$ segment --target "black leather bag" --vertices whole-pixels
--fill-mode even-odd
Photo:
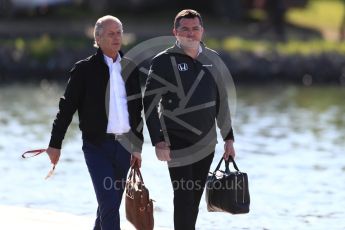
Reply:
[[[247,174],[239,170],[233,158],[230,156],[228,161],[225,161],[225,171],[219,170],[220,167],[224,159],[222,158],[214,171],[210,173],[207,179],[206,186],[206,194],[207,210],[210,212],[227,212],[233,214],[243,214],[249,212],[250,200],[248,181]],[[236,171],[230,171],[229,166],[229,161],[231,161]]]

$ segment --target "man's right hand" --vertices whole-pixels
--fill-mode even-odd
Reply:
[[[155,144],[155,149],[157,158],[162,161],[169,161],[171,160],[170,155],[170,147],[163,141],[161,142],[157,142],[159,143]]]
[[[60,157],[61,151],[62,150],[58,149],[52,147],[48,147],[48,149],[46,151],[49,157],[51,162],[53,165],[57,165],[58,162]]]

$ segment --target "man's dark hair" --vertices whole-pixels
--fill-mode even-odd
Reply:
[[[201,26],[203,26],[203,24],[201,16],[197,11],[190,9],[185,9],[181,11],[176,15],[174,22],[174,27],[175,29],[179,27],[181,19],[186,18],[192,19],[194,18],[198,18]]]

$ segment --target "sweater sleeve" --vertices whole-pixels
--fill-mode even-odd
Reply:
[[[164,91],[164,86],[156,78],[163,76],[162,65],[160,65],[157,56],[152,62],[150,68],[147,79],[145,89],[143,102],[144,106],[145,117],[147,126],[150,135],[152,146],[159,142],[164,141],[164,136],[159,117],[158,108],[159,102]]]
[[[129,108],[132,108],[128,111],[130,112],[132,117],[133,117],[132,122],[133,122],[132,127],[132,131],[134,135],[131,139],[131,148],[132,152],[142,152],[142,148],[144,139],[143,134],[143,129],[141,125],[143,123],[142,116],[142,111],[143,107],[142,102],[142,98],[140,82],[140,73],[137,67],[135,67],[131,73],[130,78],[131,90],[127,96],[130,97],[128,98],[133,97],[133,99],[129,102],[128,103]]]
[[[216,82],[217,80],[217,88],[218,90],[216,107],[217,109],[217,119],[216,117],[217,125],[220,130],[220,132],[224,141],[227,140],[234,140],[234,136],[232,126],[230,111],[229,105],[228,101],[229,99],[226,87],[230,87],[226,84],[226,79],[230,77],[229,72],[227,68],[218,55],[217,56],[216,60],[217,65],[217,69],[219,72],[218,71]]]

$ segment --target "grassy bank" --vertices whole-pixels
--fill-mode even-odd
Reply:
[[[322,35],[324,39],[329,40],[338,40],[339,36],[339,30],[343,19],[345,14],[345,0],[309,0],[307,6],[304,8],[290,8],[287,12],[286,16],[286,20],[289,24],[299,28],[305,28],[314,30],[319,31]],[[254,9],[250,11],[250,16],[255,19],[260,21],[265,19],[265,15],[264,11],[258,9]]]
[[[19,37],[15,39],[0,39],[0,46],[10,48],[14,54],[19,55],[26,53],[33,58],[38,60],[43,61],[47,59],[61,48],[68,49],[83,49],[91,45],[93,42],[86,38],[67,38],[61,37],[57,38],[53,38],[50,36],[45,34],[41,36],[34,38],[25,38]]]
[[[345,1],[339,0],[309,0],[308,6],[303,9],[293,9],[289,10],[287,14],[287,18],[288,22],[298,26],[312,28],[322,32],[325,38],[329,38],[333,40],[337,38],[340,26],[345,13]]]
[[[325,40],[312,40],[308,41],[290,40],[285,43],[276,43],[268,41],[261,41],[244,39],[239,37],[229,37],[224,39],[208,38],[205,42],[209,47],[216,50],[220,50],[231,53],[236,52],[241,52],[241,51],[263,55],[274,53],[282,55],[292,55],[299,54],[307,56],[310,55],[319,55],[323,53],[336,53],[345,55],[345,42],[340,42]],[[4,47],[8,47],[13,50],[13,53],[26,53],[33,58],[42,61],[48,58],[63,47],[64,50],[69,49],[73,50],[91,47],[93,40],[80,38],[53,38],[47,35],[40,36],[42,37],[27,39],[20,38],[14,39],[0,39],[0,45]],[[124,47],[124,50],[135,45],[136,41],[132,41],[134,42]]]
[[[296,54],[307,55],[319,55],[323,53],[336,53],[345,55],[345,42],[340,42],[325,40],[312,40],[308,41],[294,40],[290,40],[284,43],[276,43],[268,41],[261,41],[244,39],[237,37],[229,37],[224,39],[213,39],[211,38],[206,40],[206,44],[210,47],[216,50],[221,50],[232,53],[233,52],[242,51],[265,55],[271,53],[277,53],[281,55],[292,55]]]

